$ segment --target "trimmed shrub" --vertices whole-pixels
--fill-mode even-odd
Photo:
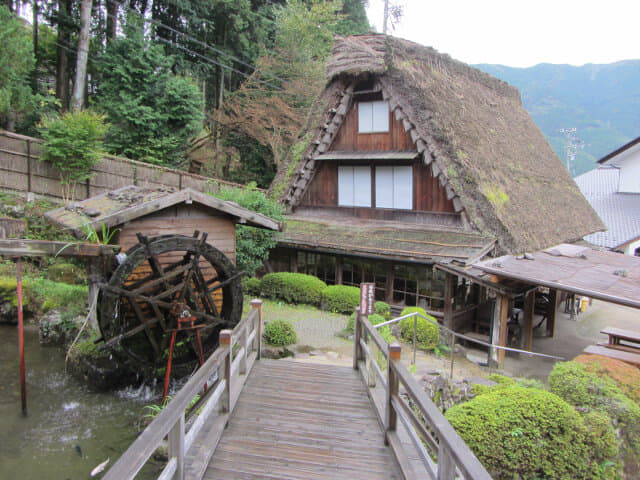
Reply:
[[[583,412],[596,411],[606,414],[615,428],[619,431],[621,442],[619,446],[621,460],[624,464],[624,470],[629,478],[637,478],[640,468],[640,406],[628,397],[624,395],[612,379],[605,377],[600,377],[590,371],[580,362],[557,362],[549,376],[549,384],[550,390]]]
[[[319,305],[321,300],[321,292],[326,288],[326,284],[321,280],[313,276],[299,273],[280,272],[278,273],[271,273],[264,276],[260,286],[262,294],[266,297],[274,299],[280,299],[288,303],[302,303],[306,304]]]
[[[261,282],[259,278],[253,277],[243,278],[242,285],[244,293],[250,296],[260,296],[261,290]]]
[[[374,309],[375,313],[382,316],[387,320],[391,319],[391,313],[390,306],[388,303],[381,301],[376,301],[374,305]]]
[[[382,316],[377,314],[373,314],[369,316],[369,320],[372,325],[377,325],[387,320]],[[351,314],[347,323],[346,330],[352,333],[354,332],[355,318],[355,312]],[[386,328],[390,328],[387,325]],[[381,327],[384,328],[386,327]]]
[[[351,313],[360,304],[360,289],[357,287],[341,285],[333,285],[325,288],[322,292],[322,302],[323,308],[335,313]]]
[[[464,440],[495,479],[528,479],[543,478],[548,480],[614,478],[603,474],[601,464],[609,465],[609,458],[604,457],[605,452],[611,453],[616,445],[606,444],[604,450],[596,451],[594,441],[609,443],[612,437],[603,437],[596,439],[578,412],[559,397],[545,390],[509,385],[502,388],[497,388],[476,397],[470,401],[450,408],[445,415]]]
[[[266,324],[264,334],[265,341],[270,345],[279,346],[286,346],[297,342],[297,336],[294,327],[289,321],[277,319]]]
[[[599,377],[604,377],[612,379],[623,393],[640,405],[640,369],[622,361],[598,355],[585,355],[577,356],[573,361],[584,365],[586,370],[595,374]]]
[[[417,327],[416,334],[417,340],[421,347],[428,350],[432,350],[440,344],[439,328],[437,324],[432,323],[424,318],[417,317]],[[405,341],[412,341],[414,332],[414,323],[415,319],[412,317],[400,321],[401,335]],[[401,315],[402,316],[412,313],[417,312],[429,318],[436,323],[436,319],[426,313],[425,310],[419,307],[407,307],[402,310]]]

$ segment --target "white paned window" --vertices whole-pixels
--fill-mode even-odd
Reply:
[[[370,167],[339,166],[338,171],[338,205],[344,206],[371,207],[371,171]]]
[[[382,208],[406,209],[409,210],[413,208],[413,195],[412,166],[380,166],[376,168],[376,188],[375,192],[376,198],[376,208]]]
[[[389,132],[389,107],[387,101],[376,101],[372,102],[358,102],[358,132],[362,133]]]

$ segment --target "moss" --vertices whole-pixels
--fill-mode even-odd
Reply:
[[[626,395],[640,405],[640,369],[619,360],[614,359],[597,355],[579,355],[573,361],[584,365],[587,371],[595,374],[599,377],[609,378],[614,381],[618,388]]]
[[[559,397],[545,390],[508,385],[478,396],[470,401],[450,408],[445,415],[454,427],[495,479],[585,479],[608,478],[601,475],[600,465],[608,460],[603,453],[595,450],[593,435],[580,415],[568,404]],[[607,444],[605,452],[611,452],[612,444]],[[603,437],[602,442],[608,441]]]

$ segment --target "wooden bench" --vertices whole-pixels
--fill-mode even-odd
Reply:
[[[617,350],[640,354],[640,347],[633,346],[629,345],[617,344],[612,344],[605,342],[600,342],[596,344],[598,345],[596,346],[601,346],[603,347],[612,349]]]
[[[640,353],[633,353],[603,346],[597,345],[591,345],[584,349],[584,353],[588,354],[592,354],[604,356],[611,358],[617,359],[636,366],[640,366]]]
[[[600,332],[601,333],[609,336],[609,345],[620,345],[621,340],[637,344],[638,348],[640,348],[640,332],[612,327],[607,327]]]

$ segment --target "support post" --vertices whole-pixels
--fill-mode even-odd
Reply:
[[[497,300],[500,304],[499,315],[499,346],[505,347],[507,343],[508,331],[508,320],[509,302],[509,298],[505,295],[500,294]],[[503,366],[505,357],[505,350],[499,348],[498,353],[498,365],[500,369]]]
[[[168,458],[176,457],[176,471],[174,475],[174,480],[184,480],[185,476],[184,467],[184,457],[185,453],[184,449],[185,423],[184,412],[183,412],[176,423],[169,432],[168,437]]]
[[[227,347],[228,351],[225,356],[223,377],[226,382],[226,388],[223,398],[222,412],[231,412],[232,405],[231,402],[231,394],[232,388],[231,380],[232,350],[231,346],[232,330],[225,329],[220,331],[219,336],[219,345],[222,347]]]
[[[353,363],[353,369],[358,371],[358,362],[362,356],[360,342],[361,335],[360,318],[360,307],[356,307],[354,317],[354,340]]]
[[[257,310],[258,314],[256,334],[254,340],[255,344],[254,348],[257,353],[257,357],[258,361],[261,357],[262,335],[262,306],[263,302],[259,299],[254,299],[250,301],[251,308],[252,308]]]
[[[240,333],[239,340],[239,344],[241,348],[244,348],[244,352],[242,355],[239,365],[239,369],[238,371],[240,375],[245,375],[247,371],[247,363],[248,351],[249,345],[247,344],[248,332],[248,327],[251,326],[247,323]]]
[[[453,331],[453,313],[454,291],[455,278],[457,278],[452,274],[447,272],[446,275],[444,293],[444,301],[443,324],[445,327]],[[449,334],[447,333],[443,336],[445,336],[445,343],[449,343]]]
[[[524,305],[523,319],[524,333],[524,349],[530,351],[532,350],[533,346],[533,323],[534,309],[536,290],[534,289],[525,294]]]
[[[89,315],[89,326],[96,331],[98,331],[97,314],[97,307],[96,303],[99,292],[99,284],[105,282],[104,269],[104,261],[102,257],[94,257],[87,259],[88,289],[88,304],[90,308]]]
[[[26,373],[24,351],[24,334],[23,311],[22,284],[22,265],[21,258],[17,256],[16,261],[17,300],[18,332],[18,344],[20,360],[20,372],[21,394],[21,401],[22,413],[25,417],[27,414],[26,377]]]
[[[558,291],[554,289],[550,289],[550,301],[548,306],[547,319],[547,323],[546,330],[547,336],[552,337],[554,336],[556,316],[558,303]]]
[[[395,431],[397,426],[397,413],[392,404],[392,399],[398,395],[399,389],[399,379],[394,368],[395,364],[401,361],[401,347],[398,343],[394,343],[388,346],[389,352],[389,356],[387,364],[387,379],[386,402],[385,428],[386,433]],[[388,445],[388,437],[385,433],[385,444]]]

